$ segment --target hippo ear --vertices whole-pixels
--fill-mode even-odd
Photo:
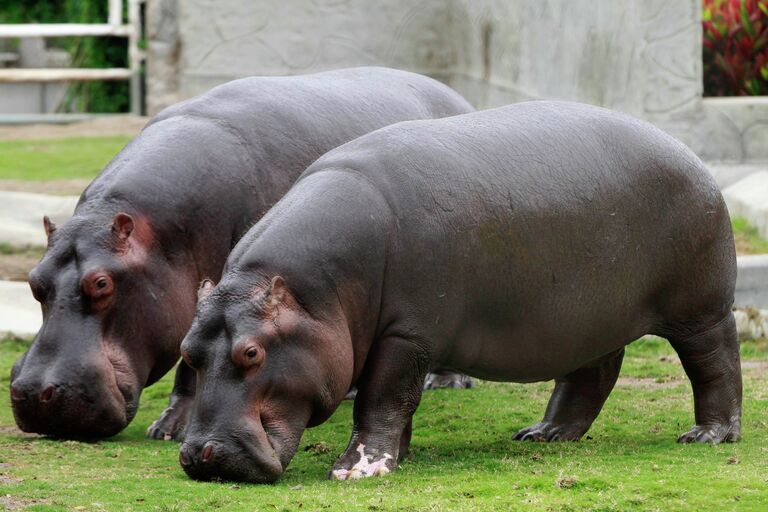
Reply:
[[[257,291],[254,297],[256,305],[266,313],[272,313],[285,299],[288,292],[287,287],[283,278],[279,276],[275,276],[271,280],[269,285],[266,289],[262,288]]]
[[[204,279],[201,283],[197,293],[197,297],[198,301],[205,299],[212,291],[215,285],[212,281],[208,279]]]
[[[43,217],[43,222],[46,235],[50,240],[51,235],[55,232],[57,228],[55,224],[51,221],[49,217],[47,215]]]
[[[284,279],[280,276],[276,276],[271,279],[270,287],[267,291],[265,296],[267,305],[270,309],[275,307],[284,301],[287,290]]]
[[[128,214],[121,212],[114,217],[112,228],[112,233],[121,241],[127,240],[130,236],[134,229],[134,222],[132,217]]]

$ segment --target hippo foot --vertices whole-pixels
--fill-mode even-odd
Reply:
[[[359,456],[345,454],[340,457],[329,474],[329,479],[336,480],[351,480],[376,476],[383,476],[395,469],[396,465],[394,457],[388,453],[382,453],[376,450],[366,453],[364,444],[360,443],[355,450]],[[349,459],[357,460],[357,462],[349,462]]]
[[[423,390],[432,390],[445,388],[460,389],[467,389],[472,388],[476,385],[471,377],[459,373],[447,372],[428,373],[424,382]]]
[[[537,423],[529,427],[522,429],[514,436],[513,440],[545,442],[558,441],[578,441],[585,434],[585,429],[577,426],[569,425],[564,425],[546,421]]]
[[[180,398],[172,403],[169,407],[165,409],[159,418],[153,422],[147,430],[146,434],[149,438],[168,441],[172,440],[177,441],[182,441],[192,405],[192,398]]]
[[[697,425],[687,432],[678,437],[678,443],[706,443],[717,444],[725,442],[737,442],[740,438],[740,427],[737,422],[729,424],[705,425]]]

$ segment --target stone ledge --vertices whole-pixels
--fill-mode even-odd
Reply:
[[[755,226],[762,237],[768,238],[768,171],[758,171],[749,175],[723,190],[723,195],[731,216],[745,217],[749,222]]]
[[[53,196],[22,192],[0,191],[0,242],[5,242],[17,246],[45,246],[47,242],[43,227],[42,219],[43,215],[48,215],[54,223],[62,223],[71,217],[79,198],[72,196]]]
[[[0,333],[9,333],[19,336],[28,337],[36,335],[42,322],[42,314],[39,305],[33,297],[27,283],[19,282],[0,281]]]
[[[738,259],[738,274],[736,286],[735,301],[735,305],[740,308],[750,307],[753,308],[768,308],[768,254],[760,255],[740,256]]]

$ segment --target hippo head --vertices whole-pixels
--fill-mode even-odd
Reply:
[[[30,348],[14,365],[11,378],[12,407],[17,424],[24,431],[65,438],[108,437],[121,431],[134,417],[142,388],[164,374],[175,363],[178,351],[177,344],[191,318],[184,320],[178,311],[194,311],[194,292],[184,308],[167,259],[160,254],[149,221],[141,215],[121,213],[98,216],[91,214],[75,216],[59,230],[45,218],[48,248],[42,260],[29,274],[29,282],[33,295],[42,305],[43,325]]]
[[[197,391],[184,442],[180,450],[180,463],[188,475],[196,479],[220,479],[263,483],[275,481],[283,472],[295,453],[304,429],[322,422],[330,416],[348,391],[352,377],[352,352],[346,325],[332,319],[328,313],[309,312],[303,302],[291,292],[282,277],[256,278],[236,272],[229,273],[215,289],[210,282],[203,282],[197,314],[189,331],[181,346],[182,357],[197,373]]]

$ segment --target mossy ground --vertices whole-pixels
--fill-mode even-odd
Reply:
[[[352,403],[344,403],[326,424],[306,432],[298,453],[284,477],[273,486],[189,481],[177,463],[177,444],[145,439],[144,430],[164,407],[171,383],[170,375],[144,393],[140,412],[127,430],[113,439],[92,443],[53,440],[22,434],[15,427],[7,398],[0,409],[0,504],[8,507],[29,506],[31,510],[442,510],[768,510],[768,344],[749,341],[742,346],[744,362],[744,438],[740,443],[723,445],[676,445],[675,438],[693,423],[691,388],[675,355],[664,340],[648,339],[629,346],[621,378],[587,438],[577,443],[524,443],[511,441],[516,430],[540,419],[552,384],[516,384],[481,382],[476,389],[464,391],[444,390],[426,393],[416,416],[411,454],[398,471],[386,477],[352,482],[327,481],[324,476],[348,440]],[[0,341],[0,395],[8,397],[8,377],[12,362],[28,345],[21,340]]]

